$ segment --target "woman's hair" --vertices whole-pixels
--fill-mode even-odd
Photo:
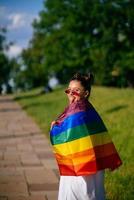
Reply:
[[[84,88],[84,89],[89,91],[89,95],[88,98],[90,96],[91,88],[92,83],[93,85],[94,79],[94,75],[92,73],[82,74],[78,72],[79,73],[75,73],[71,79],[70,80],[70,81],[74,80],[79,81]]]

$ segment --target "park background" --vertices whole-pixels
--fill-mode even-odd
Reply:
[[[50,0],[40,1],[40,5],[36,5],[35,1],[26,2],[21,0],[19,4],[16,0],[0,2],[1,10],[0,45],[0,94],[13,93],[16,99],[28,113],[39,125],[45,134],[49,137],[50,124],[64,108],[67,103],[64,91],[71,76],[76,72],[86,73],[91,72],[95,75],[95,80],[92,88],[90,100],[101,115],[105,122],[122,159],[123,163],[119,170],[112,173],[107,171],[106,176],[106,181],[107,199],[112,200],[116,199],[121,200],[129,200],[133,199],[134,195],[133,187],[134,183],[133,175],[134,171],[133,158],[132,153],[134,152],[133,143],[133,136],[134,130],[133,125],[134,111],[133,107],[134,97],[133,91],[134,81],[134,1],[130,0]],[[23,44],[19,49],[19,34],[23,34],[27,39],[27,44]],[[15,13],[18,7],[19,11],[23,10],[22,14],[9,13],[9,17],[5,15],[9,8],[13,8]],[[24,34],[23,31],[28,29],[28,25],[24,22],[29,22],[32,29],[31,33]],[[24,10],[28,12],[33,11],[32,15],[24,14]],[[16,31],[19,26],[23,30]]]

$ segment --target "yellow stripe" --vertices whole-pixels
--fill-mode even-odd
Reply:
[[[111,142],[111,139],[106,131],[106,133],[102,132],[104,133],[101,133],[89,136],[84,137],[79,139],[73,140],[73,141],[61,144],[53,145],[53,147],[54,153],[58,153],[58,154],[66,156],[65,155],[73,154],[79,152],[84,151],[91,148]]]

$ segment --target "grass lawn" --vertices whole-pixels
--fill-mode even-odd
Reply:
[[[107,200],[134,200],[134,157],[132,153],[134,153],[134,117],[134,89],[123,89],[102,87],[94,86],[92,89],[92,93],[90,99],[91,102],[100,114],[107,127],[115,145],[121,157],[123,164],[119,169],[112,172],[106,171],[105,185],[106,191]],[[39,95],[40,88],[33,90],[29,92],[19,94],[15,98],[22,106],[26,111],[39,125],[45,134],[49,136],[50,122],[56,118],[63,110],[67,103],[66,95],[64,93],[65,87],[57,88],[53,93]]]

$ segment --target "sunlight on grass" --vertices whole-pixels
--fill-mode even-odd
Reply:
[[[126,89],[111,88],[94,86],[92,89],[90,100],[96,109],[100,114],[106,125],[123,161],[123,165],[119,169],[112,173],[108,171],[106,173],[106,178],[105,185],[107,193],[107,200],[132,200],[134,197],[133,189],[134,181],[133,173],[134,175],[134,160],[133,156],[134,148],[133,144],[134,138],[134,125],[133,127],[134,111],[133,105],[134,99],[134,94],[133,89],[126,88]],[[37,122],[44,133],[49,136],[50,123],[62,112],[64,108],[67,104],[66,96],[64,92],[65,86],[57,89],[53,92],[48,94],[39,94],[40,88],[30,92],[22,93],[16,97],[16,99],[33,119]]]

